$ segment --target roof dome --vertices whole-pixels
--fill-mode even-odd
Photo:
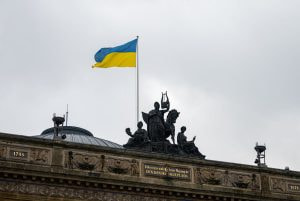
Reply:
[[[71,126],[61,126],[63,127],[59,127],[59,134],[65,135],[67,137],[63,140],[69,142],[85,144],[101,146],[115,148],[123,148],[122,146],[116,143],[106,140],[95,137],[93,135],[91,132],[82,128]],[[45,130],[38,136],[34,136],[36,137],[44,139],[50,139],[52,140],[54,136],[54,129],[53,127]]]

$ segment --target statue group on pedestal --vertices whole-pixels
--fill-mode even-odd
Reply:
[[[154,109],[147,113],[142,112],[143,119],[147,126],[147,130],[143,129],[143,123],[139,121],[137,125],[138,129],[132,134],[130,127],[125,130],[127,134],[131,137],[128,141],[128,143],[124,145],[125,148],[129,148],[138,149],[146,151],[156,152],[160,152],[172,154],[184,155],[195,156],[204,160],[205,156],[201,154],[197,148],[194,143],[196,136],[191,141],[187,141],[187,137],[185,135],[186,127],[182,126],[180,131],[177,136],[177,145],[175,142],[175,127],[174,125],[180,113],[177,110],[173,109],[169,111],[170,107],[170,103],[168,98],[167,93],[162,93],[161,105],[157,102],[154,103]],[[164,114],[168,112],[166,120],[164,117]],[[168,139],[171,135],[172,145]]]

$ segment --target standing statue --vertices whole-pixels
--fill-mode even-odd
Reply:
[[[177,138],[177,142],[180,149],[185,153],[189,155],[198,156],[201,158],[205,159],[205,156],[200,153],[198,149],[195,145],[194,142],[196,138],[196,136],[194,136],[192,141],[187,141],[187,137],[185,135],[186,127],[184,126],[181,127],[181,132],[178,133]]]
[[[168,98],[167,99],[164,103],[163,101],[163,93],[161,101],[161,105],[164,106],[162,110],[160,110],[160,104],[157,102],[154,103],[154,109],[149,112],[148,114],[146,113],[142,113],[144,121],[147,123],[147,129],[149,137],[152,142],[160,142],[165,140],[165,125],[164,114],[169,111],[169,108],[170,104]]]
[[[141,146],[149,142],[148,134],[146,130],[141,128],[143,127],[143,125],[142,121],[138,122],[137,127],[138,127],[137,131],[134,132],[134,134],[132,134],[130,128],[126,128],[126,133],[131,137],[128,141],[126,145],[125,143],[124,147],[128,148],[129,147],[136,147]]]

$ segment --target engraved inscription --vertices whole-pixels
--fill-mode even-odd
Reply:
[[[15,157],[25,157],[25,152],[15,151],[14,150],[12,155]]]
[[[296,191],[300,192],[300,185],[294,184],[288,184],[288,190],[292,191]]]
[[[23,151],[11,150],[10,151],[10,157],[15,158],[21,159],[25,159],[26,160],[28,156],[28,152]]]
[[[146,176],[153,176],[158,177],[171,178],[185,180],[190,180],[190,169],[186,168],[169,166],[168,165],[162,166],[164,165],[150,164],[144,164],[144,172]]]

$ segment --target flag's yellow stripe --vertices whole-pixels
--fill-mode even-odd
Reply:
[[[103,62],[99,62],[93,65],[93,67],[105,68],[114,67],[136,67],[136,53],[134,52],[116,52],[106,55],[105,58],[101,61]]]

